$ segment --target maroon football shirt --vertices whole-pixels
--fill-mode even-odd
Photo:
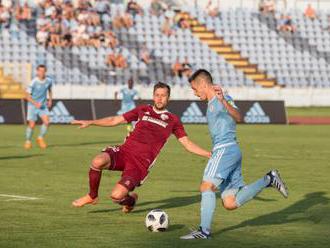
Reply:
[[[169,137],[172,133],[179,139],[187,135],[181,122],[177,116],[171,113],[166,110],[162,111],[158,111],[150,105],[142,105],[122,115],[127,122],[137,121],[134,131],[129,136],[121,147],[122,150],[131,154],[143,160],[142,165],[150,167],[166,142]]]

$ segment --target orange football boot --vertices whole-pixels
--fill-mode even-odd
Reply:
[[[138,195],[136,193],[132,193],[129,195],[135,199],[135,202],[133,206],[125,205],[122,207],[122,212],[125,213],[129,213],[134,209],[134,205],[135,206],[138,199]]]
[[[46,149],[47,147],[47,145],[45,141],[42,137],[38,137],[37,140],[37,142],[40,148],[42,149]]]
[[[27,151],[28,150],[32,148],[32,144],[30,140],[27,140],[26,142],[25,140],[24,147]]]
[[[87,204],[96,205],[98,202],[98,197],[97,197],[93,199],[91,198],[89,194],[86,195],[78,199],[73,201],[72,204],[73,207],[82,207]]]

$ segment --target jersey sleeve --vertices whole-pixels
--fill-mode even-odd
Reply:
[[[224,97],[225,99],[233,108],[238,109],[238,108],[234,101],[232,97],[228,95],[225,95]]]
[[[33,89],[34,85],[34,81],[33,79],[27,87],[26,90],[27,93],[32,94]]]
[[[127,112],[123,114],[124,119],[129,123],[135,121],[139,120],[138,119],[140,110],[144,107],[141,106],[139,106],[135,108],[130,111]]]
[[[176,119],[173,127],[173,131],[172,131],[174,135],[175,135],[177,139],[179,139],[183,137],[187,136],[187,133],[186,133],[183,125],[179,119],[177,117]]]

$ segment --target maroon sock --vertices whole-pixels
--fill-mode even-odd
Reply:
[[[135,200],[136,202],[135,198],[129,195],[125,196],[119,203],[121,205],[134,206],[135,204]]]
[[[91,198],[95,199],[98,195],[98,191],[101,179],[102,171],[100,170],[94,169],[92,166],[89,171],[89,184],[90,190],[89,194]]]

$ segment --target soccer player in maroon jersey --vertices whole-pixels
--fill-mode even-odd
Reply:
[[[183,126],[178,117],[166,110],[169,101],[170,93],[170,87],[162,82],[155,84],[153,92],[153,106],[149,105],[142,105],[122,115],[95,120],[76,120],[71,123],[80,126],[80,128],[85,128],[91,125],[104,126],[115,126],[121,124],[129,123],[133,121],[137,121],[134,131],[130,135],[122,145],[114,147],[108,147],[100,154],[93,159],[89,172],[89,187],[90,189],[88,194],[72,202],[73,207],[81,207],[87,204],[96,204],[98,200],[98,191],[101,178],[102,169],[122,171],[121,178],[112,190],[111,197],[114,202],[123,206],[123,212],[128,213],[133,209],[138,197],[134,192],[134,188],[142,184],[154,162],[170,135],[173,133],[186,150],[190,152],[204,157],[209,158],[211,154],[194,143],[188,138]]]

